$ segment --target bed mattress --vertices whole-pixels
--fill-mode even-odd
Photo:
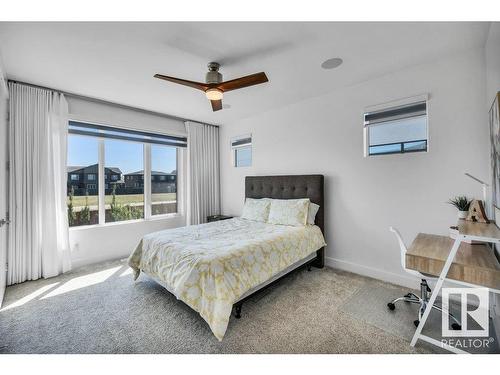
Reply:
[[[143,271],[158,281],[177,297],[199,313],[208,324],[218,340],[222,340],[227,328],[233,304],[254,288],[265,283],[289,267],[299,262],[326,245],[320,228],[316,226],[293,227],[258,222],[237,218],[209,223],[155,232],[144,236],[129,258],[127,263],[134,271],[134,279]]]

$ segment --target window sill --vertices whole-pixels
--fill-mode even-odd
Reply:
[[[102,224],[86,225],[79,226],[69,227],[69,231],[76,231],[90,229],[98,228],[109,227],[124,225],[141,223],[148,222],[152,222],[162,220],[171,220],[184,217],[181,213],[177,213],[173,214],[155,215],[147,219],[143,219],[131,220],[116,222],[111,222]]]

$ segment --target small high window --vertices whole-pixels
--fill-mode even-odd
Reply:
[[[231,141],[231,147],[233,163],[233,166],[238,167],[248,167],[252,165],[252,139],[251,135],[246,135],[244,136],[235,137]]]
[[[427,104],[427,96],[409,99],[385,106],[381,106],[365,111],[364,118],[365,156],[403,153],[427,151],[428,147],[428,127]]]

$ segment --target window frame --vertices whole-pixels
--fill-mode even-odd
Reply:
[[[151,215],[151,143],[142,142],[135,140],[120,140],[126,142],[139,143],[143,145],[144,188],[144,217],[139,219],[111,222],[105,222],[105,140],[109,138],[94,135],[80,134],[67,134],[71,136],[87,137],[96,139],[98,143],[98,171],[97,175],[98,205],[98,223],[94,224],[75,226],[68,226],[69,230],[82,230],[97,227],[124,225],[141,222],[170,219],[185,216],[184,197],[184,191],[185,185],[184,181],[185,155],[185,147],[178,147],[171,145],[162,145],[166,147],[174,147],[176,150],[176,169],[177,173],[176,192],[177,212],[164,214]],[[69,118],[68,123],[72,121],[99,126],[114,128],[118,131],[122,130],[135,130],[128,127],[120,127],[113,125],[102,124],[91,121],[79,119]],[[156,132],[157,135],[170,136],[170,134]],[[182,168],[178,168],[181,164]]]
[[[396,121],[400,121],[403,119],[397,119],[381,122],[383,123],[368,125],[364,124],[363,129],[363,140],[364,156],[365,158],[369,157],[393,155],[397,155],[421,153],[428,153],[430,150],[429,114],[429,94],[423,94],[406,98],[368,107],[364,111],[364,116],[369,112],[373,112],[387,110],[393,108],[411,105],[421,102],[425,102],[426,106],[426,110],[425,115],[417,116],[418,117],[425,117],[426,121],[426,139],[422,139],[410,141],[395,142],[391,143],[376,145],[370,145],[370,138],[369,131],[370,127],[381,126]],[[400,151],[375,153],[370,153],[370,147],[395,145],[400,144]],[[426,145],[425,150],[404,150],[405,145],[409,143],[421,142],[425,141]]]

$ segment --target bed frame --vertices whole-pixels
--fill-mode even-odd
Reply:
[[[247,176],[245,179],[245,197],[252,198],[296,199],[301,198],[309,198],[311,202],[320,206],[314,222],[321,230],[324,236],[324,175],[284,175],[282,176]],[[241,299],[234,304],[235,316],[237,319],[241,318],[241,312],[243,303],[251,297],[274,284],[289,274],[301,268],[306,267],[310,270],[312,266],[319,268],[324,268],[324,247],[315,252],[317,256],[301,264],[276,278],[271,282],[265,284],[254,292]]]

